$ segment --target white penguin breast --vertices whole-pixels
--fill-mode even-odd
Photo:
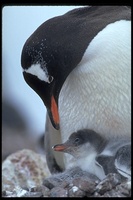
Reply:
[[[88,47],[81,61],[78,65],[70,74],[65,81],[60,93],[59,98],[59,105],[60,127],[61,132],[62,142],[66,141],[72,132],[85,128],[92,129],[97,132],[103,134],[107,138],[118,138],[125,135],[125,136],[130,137],[131,131],[131,25],[130,21],[120,20],[107,26],[100,32],[96,36],[91,42]],[[71,157],[65,154],[65,157]],[[68,164],[70,161],[68,158]]]

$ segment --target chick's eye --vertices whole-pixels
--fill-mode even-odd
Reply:
[[[76,138],[74,141],[75,144],[78,144],[79,142],[79,138]]]

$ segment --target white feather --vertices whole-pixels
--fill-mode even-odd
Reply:
[[[38,64],[32,64],[28,69],[24,69],[25,72],[33,75],[37,77],[39,80],[44,81],[48,83],[52,82],[50,81],[49,80],[49,76],[47,70],[47,68],[45,67],[42,68],[40,63],[36,63]]]

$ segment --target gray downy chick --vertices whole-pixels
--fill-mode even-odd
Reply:
[[[106,140],[97,133],[93,131],[88,129],[83,129],[85,130],[80,130],[77,132],[72,133],[69,138],[65,143],[59,144],[56,145],[52,147],[54,151],[57,151],[66,153],[70,154],[74,157],[76,161],[76,165],[80,167],[81,169],[86,171],[97,176],[98,178],[102,180],[106,176],[104,172],[103,167],[95,160],[96,156],[100,154],[102,152],[106,145]]]

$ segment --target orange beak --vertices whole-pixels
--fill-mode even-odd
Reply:
[[[59,129],[59,118],[58,107],[56,102],[54,96],[52,96],[51,101],[51,112],[53,120],[53,122],[56,128]]]

